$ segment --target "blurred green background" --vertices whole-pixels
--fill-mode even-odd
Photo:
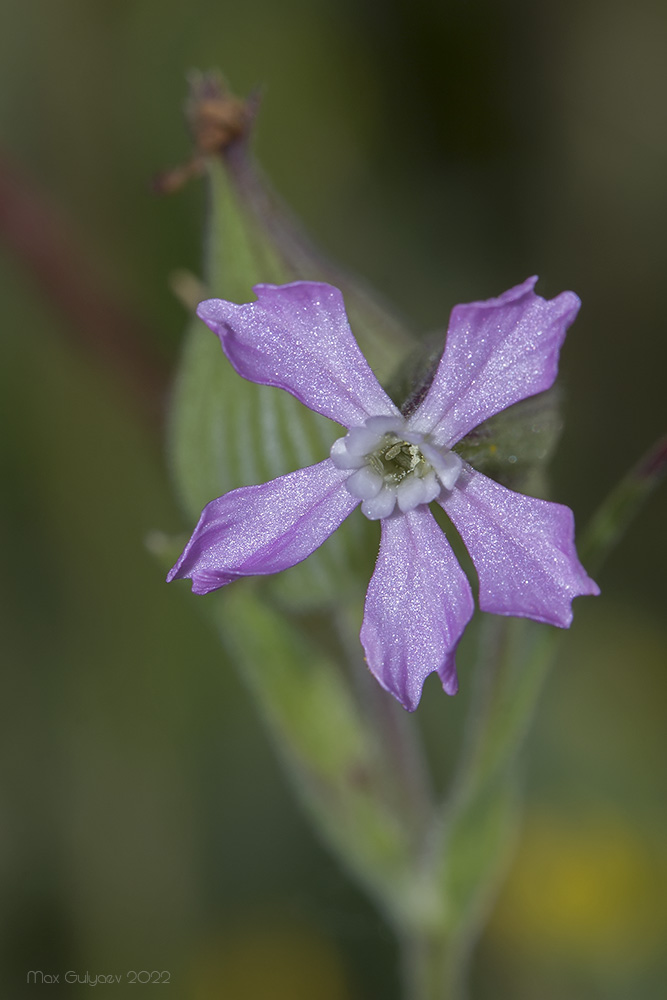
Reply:
[[[153,402],[164,371],[173,371],[186,316],[168,285],[174,271],[199,271],[204,200],[201,182],[163,200],[150,194],[151,176],[190,154],[180,112],[189,68],[221,67],[237,93],[263,90],[257,152],[275,185],[327,252],[371,282],[422,330],[443,326],[454,303],[489,297],[538,272],[545,296],[572,287],[585,303],[562,356],[567,426],[554,467],[554,495],[574,508],[579,525],[660,431],[664,417],[667,188],[667,7],[659,0],[582,0],[541,5],[524,0],[386,0],[247,0],[23,0],[0,11],[2,533],[1,596],[3,668],[0,859],[1,995],[33,996],[40,987],[25,985],[29,969],[61,974],[49,996],[85,996],[88,985],[65,985],[63,976],[169,969],[173,997],[257,1000],[398,1000],[396,957],[390,931],[317,842],[297,808],[243,690],[185,586],[168,587],[144,543],[149,532],[186,530],[172,499]],[[664,568],[667,558],[663,495],[653,499],[600,579],[602,599],[577,602],[576,621],[546,692],[524,756],[528,800],[517,856],[474,962],[472,998],[650,1000],[664,992],[667,906]],[[450,755],[466,699],[448,700],[429,682],[420,715]]]

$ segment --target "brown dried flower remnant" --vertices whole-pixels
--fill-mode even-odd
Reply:
[[[186,163],[158,175],[154,180],[154,189],[161,194],[170,194],[179,190],[192,178],[203,174],[207,157],[225,152],[232,144],[245,135],[253,116],[251,104],[234,96],[220,75],[213,71],[206,73],[194,71],[189,76],[189,95],[185,108],[186,119],[193,141],[194,148],[192,156]]]

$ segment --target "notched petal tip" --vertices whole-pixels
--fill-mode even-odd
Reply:
[[[399,688],[392,684],[385,682],[385,679],[379,674],[375,664],[369,661],[369,654],[365,653],[364,660],[368,669],[375,679],[386,692],[398,701],[402,708],[411,713],[415,712],[420,703],[423,686],[423,682],[419,685],[411,689]]]
[[[369,668],[381,685],[409,711],[414,711],[419,702],[425,678],[437,670],[449,694],[455,691],[454,655],[459,640],[475,609],[468,581],[457,562],[444,534],[428,509],[422,506],[406,514],[395,515],[382,520],[382,538],[375,570],[368,589],[363,623],[360,636]]]
[[[333,299],[343,307],[343,295],[338,288],[328,283],[308,280],[296,280],[285,284],[259,283],[254,285],[252,289],[258,299],[266,299],[275,296],[295,300],[305,296],[309,301],[314,297],[321,297]]]
[[[482,611],[509,616],[524,617],[563,628],[569,627],[572,621],[572,602],[575,597],[600,593],[597,585],[587,574],[577,556],[574,539],[574,518],[570,509],[562,505],[516,493],[472,470],[466,470],[465,478],[450,494],[440,500],[441,505],[456,527],[474,563],[479,579],[479,605]]]
[[[204,596],[222,588],[227,585],[241,578],[238,574],[230,574],[225,578],[219,573],[209,578],[205,573],[192,568],[190,571],[171,574],[167,577],[167,583],[177,580],[184,580],[189,579],[191,583],[191,592],[197,596]]]
[[[190,580],[192,593],[200,597],[229,584],[240,577],[232,571],[227,573],[222,568],[211,569],[202,558],[202,550],[206,551],[216,545],[216,540],[205,520],[207,508],[205,508],[200,521],[183,551],[177,561],[167,574],[166,582],[170,583],[179,580]]]
[[[539,279],[539,275],[534,275],[529,277],[517,285],[513,286],[499,296],[489,298],[485,300],[478,300],[468,304],[455,307],[464,309],[470,306],[485,308],[494,308],[498,306],[503,306],[515,302],[528,294],[532,293]]]
[[[563,306],[561,314],[573,309],[576,313],[581,305],[581,301],[575,293],[570,291],[565,291],[549,299],[536,292],[535,288],[539,280],[539,276],[534,275],[503,293],[499,296],[454,307],[456,309],[467,309],[471,307],[495,309],[499,306],[506,306],[517,302],[523,298],[536,299],[551,306],[558,304]]]
[[[434,443],[450,448],[481,423],[515,403],[549,389],[557,376],[559,353],[567,331],[580,306],[579,297],[567,291],[548,301],[534,292],[537,277],[532,277],[498,297],[455,306],[452,311],[443,355],[428,393],[411,418],[412,428],[432,434]]]
[[[256,300],[239,305],[219,299],[210,299],[200,303],[196,313],[220,339],[224,352],[234,368],[242,377],[259,384],[275,386],[289,392],[311,409],[348,428],[362,423],[370,415],[396,416],[399,412],[379,384],[358,347],[348,323],[342,295],[338,289],[325,283],[300,281],[284,285],[262,284],[255,286]]]
[[[448,696],[455,696],[458,692],[459,688],[459,684],[455,661],[455,655],[452,653],[445,664],[437,671],[444,691]]]

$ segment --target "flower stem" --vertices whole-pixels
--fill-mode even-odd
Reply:
[[[442,825],[429,865],[445,908],[446,924],[438,931],[414,935],[407,945],[406,975],[409,979],[408,1000],[461,1000],[467,959],[501,878],[517,815],[516,757],[532,718],[545,679],[565,633],[526,620],[491,617],[483,621],[477,673],[477,689],[471,712],[468,740],[462,752],[458,771],[443,813]],[[597,511],[580,547],[586,563],[594,570],[611,552],[643,503],[663,478],[667,463],[667,444],[664,439],[656,443],[610,494]]]
[[[462,951],[448,935],[426,929],[406,938],[403,944],[404,968],[404,992],[405,1000],[464,1000],[465,993],[464,978],[465,962],[462,958]]]
[[[381,689],[361,660],[358,636],[359,627],[349,608],[345,607],[336,612],[336,622],[339,636],[351,669],[351,673],[364,716],[377,737],[378,747],[385,764],[382,772],[388,779],[386,793],[395,808],[399,809],[409,824],[416,843],[422,842],[434,819],[434,801],[431,781],[427,769],[420,734],[414,719],[406,715],[391,696]]]
[[[518,813],[515,758],[530,721],[560,633],[520,620],[491,618],[483,624],[477,677],[477,695],[471,711],[470,737],[460,760],[458,774],[434,831],[429,855],[424,862],[424,885],[431,888],[431,920],[413,926],[405,942],[406,1000],[462,1000],[465,988],[465,974],[471,952],[503,872]],[[425,896],[421,916],[429,915],[429,897]]]
[[[613,549],[637,515],[642,506],[661,482],[667,469],[667,435],[654,443],[631,470],[620,481],[596,511],[587,528],[578,547],[582,559],[591,572],[596,572]]]

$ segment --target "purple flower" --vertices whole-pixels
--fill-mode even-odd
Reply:
[[[417,707],[426,675],[437,670],[446,693],[456,693],[455,649],[474,609],[471,587],[427,505],[435,500],[449,516],[470,553],[479,577],[479,606],[484,612],[525,617],[563,627],[571,625],[573,597],[600,592],[581,565],[575,552],[573,515],[568,507],[515,493],[473,470],[452,449],[471,429],[512,404],[549,388],[556,378],[559,349],[581,303],[571,291],[547,301],[534,293],[535,277],[496,298],[453,308],[444,352],[427,396],[406,419],[382,389],[361,353],[349,327],[341,293],[328,284],[310,282],[256,286],[257,301],[241,305],[215,299],[201,303],[197,313],[217,335],[236,372],[254,382],[284,388],[311,409],[348,428],[324,461],[263,484],[234,490],[206,505],[193,535],[167,579],[191,578],[193,592],[204,595],[241,577],[274,573],[299,563],[323,543],[360,503],[366,518],[381,521],[381,548],[367,594],[361,637],[368,665],[380,684],[411,711]]]

